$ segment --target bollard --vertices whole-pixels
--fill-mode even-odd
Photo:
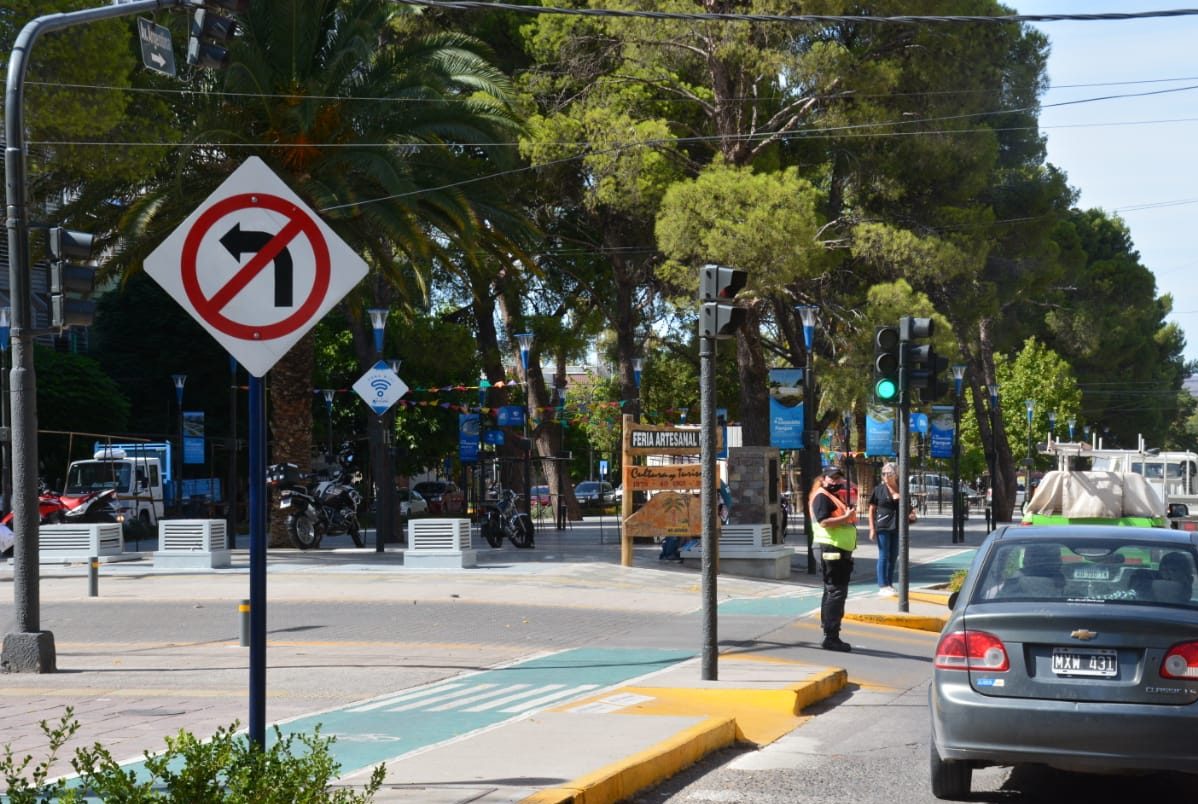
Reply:
[[[88,558],[88,597],[98,597],[98,580],[99,558],[94,556]]]
[[[249,647],[250,643],[250,600],[242,599],[238,608],[240,616],[240,647]]]

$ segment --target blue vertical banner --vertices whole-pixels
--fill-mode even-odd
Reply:
[[[479,414],[459,414],[459,458],[462,463],[477,463],[478,461],[481,421]]]
[[[884,406],[869,406],[866,415],[866,454],[871,457],[895,457],[895,408]]]
[[[717,426],[721,432],[721,447],[716,455],[717,460],[726,460],[728,456],[727,417],[727,408],[717,408],[716,412],[717,416]]]
[[[204,411],[183,411],[183,463],[188,464],[203,464],[205,460],[204,419]]]
[[[499,408],[497,416],[497,424],[501,427],[522,427],[525,422],[525,407],[518,405],[507,405]]]
[[[803,423],[804,409],[802,399],[803,369],[770,369],[769,374],[770,445],[780,449],[801,449],[803,445]]]
[[[950,406],[932,406],[932,414],[930,424],[931,458],[952,458],[955,434],[954,419],[954,408]]]

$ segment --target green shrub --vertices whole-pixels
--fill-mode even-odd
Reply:
[[[237,732],[239,723],[220,728],[210,740],[202,741],[185,731],[166,739],[167,749],[158,755],[145,754],[145,766],[150,778],[139,780],[135,772],[122,768],[100,743],[77,750],[71,763],[79,779],[74,781],[60,780],[47,784],[47,777],[60,749],[80,728],[69,706],[57,727],[42,721],[40,725],[49,742],[49,757],[32,768],[30,779],[25,778],[34,760],[28,755],[18,762],[7,744],[0,758],[0,769],[8,789],[4,802],[25,804],[50,800],[74,804],[87,795],[110,803],[137,804],[144,802],[216,802],[268,804],[354,804],[371,801],[384,780],[385,768],[377,765],[362,793],[347,789],[330,790],[330,784],[338,778],[340,767],[328,751],[335,738],[321,737],[319,726],[312,735],[282,735],[276,726],[274,743],[264,750]]]
[[[960,591],[967,576],[967,569],[960,569],[953,572],[948,583],[948,588],[950,592],[956,592]]]

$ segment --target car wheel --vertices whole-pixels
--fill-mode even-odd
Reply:
[[[933,741],[930,746],[930,772],[932,792],[935,798],[949,800],[962,800],[970,797],[972,768],[968,763],[960,761],[945,760],[940,757]]]

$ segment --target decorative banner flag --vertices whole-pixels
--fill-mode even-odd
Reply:
[[[909,432],[916,433],[923,435],[927,435],[929,428],[929,420],[927,414],[920,412],[911,412],[909,415]]]
[[[482,434],[484,444],[496,446],[502,446],[505,442],[505,435],[503,430],[495,428],[485,428]]]
[[[183,463],[188,464],[205,464],[204,411],[183,411]]]
[[[769,374],[770,445],[782,449],[802,449],[804,410],[801,384],[803,377],[803,369],[770,369]]]
[[[931,458],[953,458],[954,426],[954,408],[950,406],[932,406],[931,431]]]
[[[478,461],[480,430],[480,414],[459,414],[459,458],[462,463],[474,463]]]
[[[866,418],[866,455],[873,457],[895,457],[895,430],[894,409],[886,406],[877,405],[868,407]]]

